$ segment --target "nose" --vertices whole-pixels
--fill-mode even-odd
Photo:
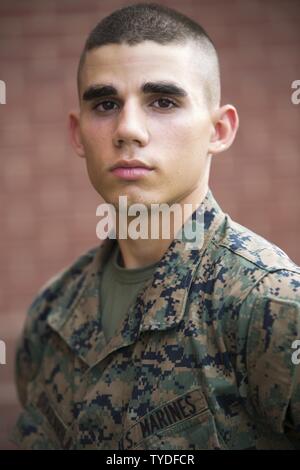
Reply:
[[[120,111],[118,115],[117,125],[113,137],[113,142],[116,147],[128,146],[132,146],[132,144],[142,147],[148,144],[149,139],[149,135],[146,124],[146,120],[145,116],[138,103],[127,102]]]

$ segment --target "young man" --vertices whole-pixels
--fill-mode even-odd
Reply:
[[[16,376],[18,391],[24,409],[15,428],[14,439],[23,448],[112,449],[280,449],[300,447],[300,373],[295,348],[300,337],[300,269],[278,248],[231,220],[218,206],[208,186],[211,157],[231,147],[238,127],[237,110],[231,105],[220,106],[220,86],[217,54],[211,40],[199,25],[177,12],[155,4],[137,4],[122,9],[103,19],[90,34],[81,57],[78,72],[80,113],[70,112],[70,132],[75,151],[86,160],[90,180],[103,199],[121,213],[120,197],[126,195],[128,206],[139,203],[150,209],[152,204],[178,205],[188,209],[181,224],[172,219],[168,238],[137,239],[119,235],[125,224],[116,222],[117,241],[108,239],[84,255],[43,289],[31,306],[17,353]],[[178,237],[178,230],[190,223],[203,234],[198,244],[190,246],[187,237]],[[127,214],[127,223],[133,218]]]

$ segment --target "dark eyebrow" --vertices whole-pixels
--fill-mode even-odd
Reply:
[[[181,97],[185,97],[189,94],[181,87],[176,84],[171,82],[162,81],[160,82],[147,82],[142,85],[141,88],[142,93],[147,94],[162,94],[176,96]],[[114,86],[110,85],[92,85],[85,90],[82,97],[83,101],[90,101],[94,99],[103,97],[112,96],[118,96],[118,90]]]
[[[82,99],[85,101],[90,101],[94,99],[109,96],[116,96],[118,93],[115,87],[108,85],[93,85],[89,87],[88,87],[83,94]]]
[[[185,97],[187,96],[187,92],[181,87],[174,83],[170,82],[163,81],[161,82],[147,82],[142,85],[142,92],[145,94],[166,94],[181,97]]]

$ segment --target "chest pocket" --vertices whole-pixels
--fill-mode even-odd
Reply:
[[[191,450],[214,449],[224,449],[226,447],[220,435],[218,434],[213,416],[208,407],[205,397],[200,389],[195,389],[168,402],[164,403],[143,417],[138,421],[129,429],[125,433],[119,444],[119,448],[124,449],[153,450]]]

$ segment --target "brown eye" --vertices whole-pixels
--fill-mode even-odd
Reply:
[[[117,104],[115,102],[110,100],[106,100],[99,103],[94,107],[94,109],[101,112],[104,111],[109,111],[114,109],[113,106]],[[100,107],[101,105],[103,108],[102,110]]]
[[[166,109],[173,109],[171,108],[176,107],[176,104],[171,100],[167,98],[161,98],[159,99],[158,99],[154,102],[159,102],[160,104],[159,108]],[[170,108],[170,104],[172,105]]]

